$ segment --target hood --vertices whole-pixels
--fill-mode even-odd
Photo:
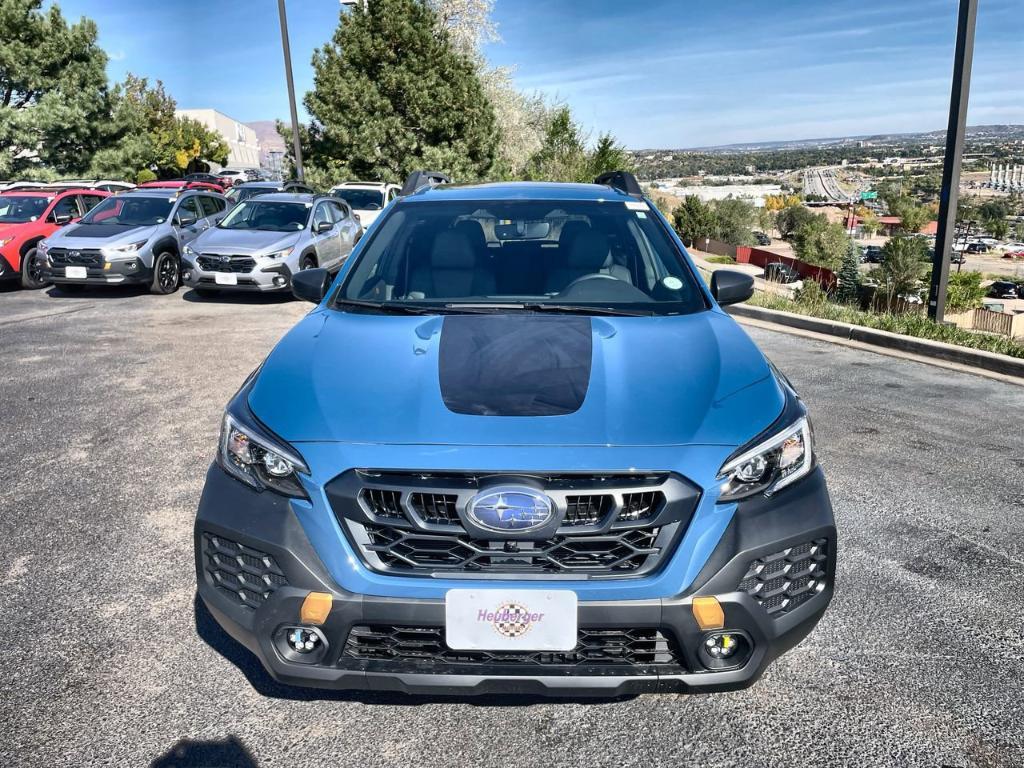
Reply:
[[[266,360],[248,399],[255,416],[289,442],[332,441],[387,444],[645,446],[704,444],[738,446],[768,427],[781,413],[785,398],[761,352],[731,318],[714,310],[681,317],[617,318],[521,314],[498,315],[388,316],[322,310],[311,313],[284,338]]]
[[[262,230],[242,230],[211,227],[194,240],[191,245],[193,251],[202,252],[248,255],[277,252],[293,245],[298,241],[299,231],[281,232]]]
[[[24,226],[24,223],[0,223],[0,240],[4,239],[9,236],[16,235],[19,228]],[[36,222],[25,222],[33,225]]]
[[[134,227],[117,224],[98,223],[94,224],[71,224],[47,238],[48,244],[63,247],[97,248],[124,245],[150,239],[159,226],[142,226]]]
[[[373,210],[367,210],[353,209],[353,211],[359,218],[360,223],[364,230],[369,228],[369,226],[377,220],[383,212],[383,209]]]

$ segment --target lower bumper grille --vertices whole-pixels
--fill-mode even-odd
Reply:
[[[748,594],[773,617],[783,616],[825,588],[828,569],[828,540],[822,538],[795,546],[752,561],[737,589]]]
[[[675,639],[667,630],[655,628],[628,629],[610,628],[582,628],[578,630],[578,641],[574,650],[563,652],[540,651],[520,652],[451,650],[446,646],[444,628],[386,625],[357,625],[352,627],[341,658],[373,662],[406,663],[425,665],[506,665],[522,667],[553,666],[569,667],[590,666],[611,666],[633,668],[680,668],[683,656]]]
[[[243,607],[254,609],[259,607],[277,588],[288,585],[284,574],[272,556],[241,544],[209,533],[204,533],[202,540],[204,567],[212,582],[218,589],[231,596],[233,600]]]

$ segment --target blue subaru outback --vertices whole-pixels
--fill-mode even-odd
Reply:
[[[753,279],[735,272],[717,271],[706,288],[672,229],[629,174],[616,171],[589,185],[521,183],[452,187],[440,174],[412,174],[401,197],[371,227],[336,279],[315,268],[295,275],[293,291],[318,305],[276,347],[226,407],[216,463],[209,470],[194,529],[199,594],[213,617],[281,682],[312,687],[446,693],[619,694],[731,690],[751,685],[773,659],[803,640],[832,599],[837,537],[825,479],[815,460],[811,424],[799,396],[720,306],[749,298]]]

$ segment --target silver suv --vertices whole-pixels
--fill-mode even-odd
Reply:
[[[107,197],[76,224],[60,229],[38,245],[37,254],[45,278],[67,290],[86,285],[146,284],[155,294],[170,294],[177,290],[180,283],[182,253],[186,245],[223,218],[227,207],[227,199],[216,193],[190,190],[138,189]]]
[[[270,193],[248,199],[233,207],[220,223],[192,242],[184,251],[184,282],[201,294],[211,294],[220,290],[281,291],[290,289],[292,275],[299,270],[321,267],[333,272],[339,269],[362,234],[362,228],[346,202],[329,197],[309,194]]]

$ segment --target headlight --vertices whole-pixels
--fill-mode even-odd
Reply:
[[[813,467],[813,431],[806,416],[802,416],[794,423],[756,446],[727,462],[719,471],[718,480],[722,482],[719,501],[731,501],[743,498],[762,492],[769,496],[786,486],[807,475]]]
[[[134,256],[149,240],[143,240],[137,242],[120,246],[107,247],[102,249],[104,253],[115,257],[120,256]]]
[[[293,251],[295,247],[290,247],[276,252],[270,253],[265,255],[266,258],[276,259],[288,257]]]
[[[194,250],[190,245],[185,245],[183,249],[183,255],[190,256],[195,255],[196,252]]]
[[[5,239],[0,239],[0,247],[4,247],[5,246],[14,240],[14,239],[13,235],[12,237],[4,238]]]
[[[36,245],[37,255],[46,255],[49,246],[47,241],[43,240]]]
[[[307,494],[298,479],[297,472],[310,472],[303,462],[293,451],[271,439],[260,429],[254,425],[243,425],[229,413],[225,413],[222,425],[218,457],[220,465],[230,474],[258,490],[270,489],[287,496],[306,498]]]

